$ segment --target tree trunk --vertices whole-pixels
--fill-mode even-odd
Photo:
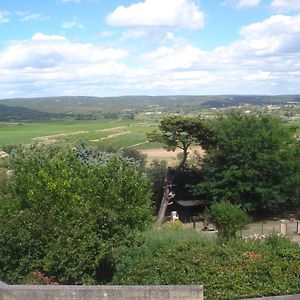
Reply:
[[[164,220],[167,208],[170,202],[174,197],[175,195],[176,194],[172,193],[171,189],[173,185],[174,175],[171,168],[167,168],[167,170],[164,185],[164,192],[162,200],[158,214],[155,225],[158,227],[161,226]]]
[[[179,168],[183,168],[185,165],[187,161],[188,153],[188,147],[185,147],[183,150],[183,158],[179,166]]]

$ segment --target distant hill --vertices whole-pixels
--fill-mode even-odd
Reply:
[[[10,106],[2,104],[0,104],[0,121],[4,121],[31,120],[47,120],[51,118],[55,117],[55,115],[48,113],[26,108],[19,106]]]
[[[46,113],[61,114],[102,113],[109,111],[123,110],[129,109],[142,110],[153,107],[160,107],[170,111],[174,111],[186,108],[193,108],[197,109],[203,107],[225,107],[249,104],[253,105],[280,104],[291,102],[295,102],[300,103],[300,95],[261,96],[259,95],[240,95],[194,96],[173,96],[133,96],[111,97],[87,97],[83,96],[65,97],[24,98],[12,99],[4,99],[0,100],[0,104],[18,107],[19,111],[21,107],[28,109]]]

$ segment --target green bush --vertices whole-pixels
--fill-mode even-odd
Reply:
[[[236,237],[236,232],[245,229],[246,225],[250,222],[250,219],[246,213],[241,209],[239,205],[234,205],[227,201],[222,201],[220,202],[216,202],[211,205],[204,213],[205,218],[210,222],[215,225],[215,226],[218,231],[218,236],[225,238],[229,238]]]
[[[0,168],[8,168],[8,158],[6,157],[2,158],[0,158]]]
[[[0,168],[0,197],[6,194],[7,192],[8,178],[7,173],[7,169],[4,169]]]
[[[174,230],[179,230],[183,228],[183,223],[179,220],[173,220],[175,221],[171,220],[173,221],[168,221],[162,225],[162,227],[167,229]]]
[[[214,141],[207,150],[207,154],[201,161],[201,167],[202,177],[193,188],[194,194],[203,199],[208,199],[212,201],[229,200],[233,203],[238,203],[250,213],[271,214],[287,207],[291,207],[299,204],[300,194],[300,141],[296,139],[295,128],[282,123],[280,119],[267,115],[248,115],[237,113],[225,115],[212,121]]]
[[[205,300],[233,300],[256,297],[300,293],[300,249],[298,244],[292,243],[280,237],[271,237],[265,241],[255,242],[246,242],[235,238],[225,243],[219,243],[217,239],[209,239],[196,232],[188,238],[189,233],[184,230],[180,232],[172,232],[159,230],[156,234],[152,232],[145,236],[147,240],[139,247],[131,247],[124,251],[124,255],[117,266],[117,270],[113,279],[113,284],[132,285],[204,285]],[[163,240],[157,237],[163,235]]]
[[[150,186],[139,169],[130,161],[115,154],[99,153],[91,149],[80,148],[75,150],[55,145],[41,145],[24,149],[11,158],[14,174],[10,188],[10,193],[6,199],[1,200],[0,211],[0,279],[8,283],[19,283],[31,273],[37,271],[42,272],[48,277],[60,283],[73,284],[85,284],[104,283],[110,280],[113,272],[116,249],[120,246],[132,243],[135,239],[135,232],[142,231],[150,224],[152,216],[151,204],[149,192]]]
[[[152,194],[152,198],[156,213],[158,213],[163,195],[164,189],[164,183],[166,175],[167,168],[167,164],[166,161],[162,161],[154,160],[151,164],[146,170],[146,174],[151,184]]]

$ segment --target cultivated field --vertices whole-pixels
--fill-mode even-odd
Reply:
[[[3,146],[37,143],[67,142],[75,145],[83,141],[92,145],[100,146],[104,148],[114,148],[131,147],[139,150],[147,156],[148,163],[156,159],[161,160],[166,160],[170,166],[178,163],[178,156],[181,152],[180,150],[172,151],[167,151],[162,148],[163,145],[156,143],[149,143],[147,139],[146,133],[156,129],[161,117],[157,115],[152,115],[138,114],[135,119],[131,120],[120,119],[82,120],[74,120],[70,119],[39,122],[0,122],[0,151]],[[204,153],[198,148],[190,151],[190,159],[193,159],[194,154],[194,150],[200,151],[200,155]],[[299,123],[295,121],[287,124],[297,126]],[[297,135],[300,136],[300,126],[298,126]],[[202,115],[208,116],[206,111]]]
[[[138,120],[119,120],[75,121],[70,120],[60,121],[54,121],[39,123],[0,123],[0,148],[4,145],[12,145],[27,144],[39,142],[69,142],[75,144],[84,141],[95,145],[99,144],[105,147],[136,147],[140,145],[144,148],[152,148],[158,146],[151,143],[147,144],[146,132],[149,132],[155,129],[156,123],[149,120],[140,119]]]

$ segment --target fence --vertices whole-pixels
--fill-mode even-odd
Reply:
[[[246,229],[241,231],[241,236],[245,237],[252,236],[257,234],[262,235],[272,234],[274,233],[276,234],[281,232],[280,229],[280,222],[278,221],[269,221],[265,222],[257,222],[249,224],[249,225]]]
[[[270,220],[250,223],[245,230],[240,231],[240,236],[245,237],[256,235],[262,235],[277,234],[281,234],[285,236],[299,236],[300,240],[300,221],[291,219],[290,220],[286,219],[287,220]],[[214,225],[203,222],[194,222],[188,226],[189,228],[193,228],[192,227],[198,231],[213,231]]]

